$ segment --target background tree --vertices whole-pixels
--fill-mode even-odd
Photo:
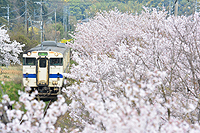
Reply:
[[[24,46],[22,50],[24,51],[22,52],[25,52],[32,48],[33,47],[37,46],[39,43],[39,41],[40,37],[38,33],[34,33],[34,35],[32,31],[29,31],[31,32],[27,35],[25,30],[22,24],[18,24],[18,25],[8,32],[10,36],[11,41],[16,40],[18,43],[19,41],[21,45],[24,44]],[[22,55],[23,53],[20,54],[20,58],[22,61]]]
[[[63,27],[61,23],[56,23],[56,31],[55,30],[55,24],[48,24],[46,28],[45,26],[45,40],[51,40],[55,41],[55,39],[58,40],[62,40],[60,39],[64,38],[64,31]],[[56,32],[56,34],[54,33]]]

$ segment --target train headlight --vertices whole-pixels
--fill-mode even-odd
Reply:
[[[57,85],[59,83],[57,81],[53,81],[52,83],[53,85]]]
[[[31,54],[31,52],[28,52],[27,55],[30,56]]]
[[[56,52],[53,54],[56,56],[58,56],[58,53]]]

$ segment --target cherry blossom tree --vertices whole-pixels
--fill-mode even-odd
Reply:
[[[198,122],[199,118],[199,89],[198,81],[199,74],[198,70],[199,50],[199,20],[200,22],[199,13],[189,17],[181,16],[176,17],[167,15],[166,11],[156,11],[155,9],[151,12],[145,9],[142,14],[136,15],[114,11],[98,13],[96,17],[90,20],[90,22],[78,26],[74,39],[74,43],[68,45],[74,49],[73,58],[78,64],[76,67],[74,64],[71,70],[71,74],[66,74],[67,77],[76,79],[77,83],[72,86],[68,87],[65,91],[72,100],[70,105],[71,111],[71,116],[80,121],[79,126],[79,130],[86,132],[92,131],[97,132],[120,132],[124,131],[131,132],[156,132],[160,131],[167,132],[198,132],[199,128]]]
[[[9,63],[16,63],[20,64],[20,62],[18,58],[18,54],[19,55],[21,51],[22,53],[22,47],[25,45],[19,45],[21,44],[15,41],[11,41],[8,34],[7,35],[7,31],[3,26],[1,27],[0,28],[0,34],[1,32],[0,39],[0,46],[1,44],[0,51],[0,62],[1,66],[3,64],[7,66],[11,64]]]

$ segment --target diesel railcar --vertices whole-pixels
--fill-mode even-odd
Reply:
[[[29,50],[23,54],[23,85],[30,88],[30,93],[35,90],[39,91],[38,92],[38,96],[41,98],[49,98],[53,97],[54,98],[59,94],[61,93],[62,85],[63,87],[63,82],[66,77],[63,77],[62,73],[67,73],[69,69],[70,61],[70,48],[69,48],[63,43],[57,43],[54,41],[45,41],[43,42],[37,46]]]

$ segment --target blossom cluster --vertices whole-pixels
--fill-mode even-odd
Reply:
[[[87,23],[78,26],[75,33],[73,43],[67,45],[74,49],[72,59],[76,61],[78,65],[73,65],[69,74],[64,75],[77,81],[74,85],[67,87],[64,91],[72,101],[69,107],[72,117],[79,120],[82,124],[80,127],[84,127],[84,129],[78,129],[84,132],[177,132],[198,132],[200,128],[198,124],[199,118],[198,104],[199,100],[199,87],[198,83],[199,71],[199,63],[200,58],[199,54],[200,26],[200,18],[198,12],[192,16],[167,16],[167,12],[154,10],[150,12],[146,9],[141,14],[137,15],[126,13],[122,13],[118,11],[103,12],[99,13]]]
[[[58,95],[57,101],[53,102],[48,109],[45,116],[44,113],[45,104],[43,101],[39,101],[35,99],[36,94],[37,96],[37,91],[32,93],[31,96],[27,93],[19,91],[19,102],[11,101],[10,100],[8,96],[9,95],[5,95],[4,94],[2,103],[0,106],[3,108],[0,110],[2,121],[0,124],[0,132],[4,133],[9,132],[21,133],[24,132],[52,132],[52,133],[61,131],[61,128],[55,128],[55,126],[54,126],[56,122],[58,117],[62,115],[67,111],[68,107],[63,96],[62,95]],[[12,109],[8,109],[5,103],[9,103],[9,105],[13,105],[15,107]],[[6,117],[6,122],[4,118],[4,117]],[[5,113],[6,111],[6,114],[2,114]]]
[[[7,31],[3,26],[1,27],[0,28],[0,46],[1,44],[0,51],[0,62],[1,66],[3,64],[7,66],[11,64],[9,63],[16,63],[20,64],[20,60],[18,58],[19,55],[22,51],[22,47],[26,46],[24,45],[20,45],[20,43],[15,41],[11,41],[9,35],[8,36]]]

